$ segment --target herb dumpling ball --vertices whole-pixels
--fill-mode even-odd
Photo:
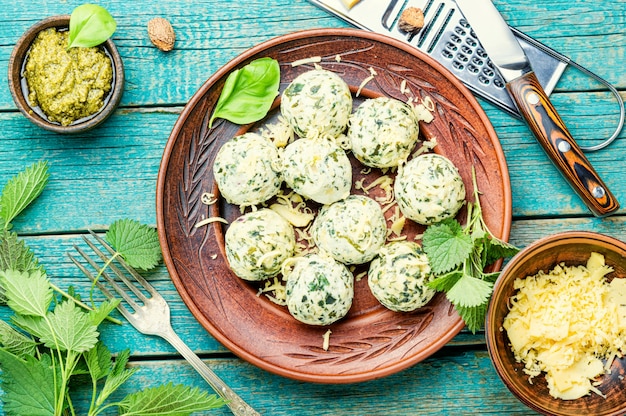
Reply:
[[[346,266],[327,256],[315,253],[302,257],[294,258],[292,268],[283,272],[286,279],[286,299],[288,310],[297,320],[310,325],[329,325],[344,317],[350,309],[354,295],[354,277]]]
[[[443,156],[429,152],[412,159],[400,168],[394,184],[394,193],[399,207],[404,216],[420,224],[430,225],[455,216],[464,203],[466,194],[464,183],[457,169],[450,160]]]
[[[345,264],[360,264],[368,262],[377,255],[379,250],[385,242],[387,234],[386,220],[379,204],[369,197],[358,195],[350,195],[345,199],[322,207],[312,226],[311,234],[316,245],[337,260]]]
[[[323,138],[298,139],[287,146],[282,155],[282,176],[286,184],[297,193],[307,198],[322,204],[329,204],[344,198],[349,195],[352,184],[352,168],[349,159],[344,150],[333,141]]]
[[[417,309],[427,304],[437,292],[427,286],[430,276],[431,269],[426,255],[418,244],[410,241],[397,241],[385,245],[380,251],[379,255],[371,262],[368,273],[368,284],[372,293],[381,304],[391,310],[399,312],[409,312]]]
[[[292,128],[300,137],[309,137],[327,136],[336,137],[345,131],[352,108],[352,96],[348,85],[340,76],[330,71],[322,69],[315,69],[303,73],[296,77],[283,92],[280,105],[281,113]]]
[[[242,215],[230,224],[225,234],[225,245],[226,255],[231,269],[240,278],[250,281],[260,281],[274,276],[279,273],[284,262],[293,255],[295,248],[295,235],[294,230],[290,223],[271,209],[265,208]]]
[[[214,176],[221,194],[229,203],[242,206],[250,206],[263,203],[278,193],[282,184],[282,179],[279,173],[279,157],[278,150],[272,142],[258,134],[249,132],[231,139],[222,145],[216,156],[213,167]]]
[[[387,97],[379,97],[366,100],[359,106],[351,116],[347,135],[353,153],[357,159],[367,166],[378,168],[394,167],[403,161],[407,160],[418,139],[419,133],[418,118],[410,105],[395,99]]]

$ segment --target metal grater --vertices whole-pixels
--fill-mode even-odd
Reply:
[[[516,117],[520,117],[516,107],[506,89],[504,80],[491,62],[473,31],[458,8],[455,0],[419,0],[363,1],[348,10],[341,0],[308,0],[312,3],[340,17],[354,26],[371,31],[384,34],[414,46],[429,55],[442,64],[464,83],[471,91]],[[564,56],[517,30],[512,28],[527,56],[540,83],[548,95],[552,92],[570,60]],[[401,31],[398,27],[399,16],[407,7],[416,7],[422,9],[425,19],[424,27],[414,35]]]

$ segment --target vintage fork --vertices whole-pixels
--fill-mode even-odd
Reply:
[[[172,328],[170,320],[170,309],[164,298],[140,275],[121,258],[116,255],[116,261],[127,271],[131,278],[112,262],[110,258],[84,235],[83,239],[93,251],[119,279],[126,286],[126,290],[118,283],[85,252],[79,246],[74,246],[80,255],[114,290],[126,302],[127,306],[120,303],[117,308],[124,317],[140,332],[147,335],[155,335],[161,337],[167,341],[189,362],[208,383],[226,402],[233,414],[237,416],[249,416],[260,415],[229,387],[186,345]],[[75,264],[89,279],[94,282],[107,298],[113,299],[114,295],[97,279],[95,275],[76,258],[70,254],[68,255]],[[89,230],[94,239],[112,256],[116,253],[104,240],[93,232]],[[136,300],[130,295],[129,291],[135,295]],[[142,289],[146,291],[150,296],[145,295]]]

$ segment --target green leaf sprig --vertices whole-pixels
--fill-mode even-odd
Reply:
[[[0,197],[0,222],[3,230],[9,230],[11,227],[11,222],[28,206],[40,195],[47,184],[49,177],[47,162],[43,161],[32,164],[27,167],[9,180],[2,190]]]
[[[48,180],[47,163],[39,162],[28,167],[8,181],[0,196],[0,295],[14,313],[9,322],[0,319],[0,383],[4,413],[8,415],[41,415],[46,416],[77,415],[70,395],[76,376],[87,375],[92,385],[90,406],[87,416],[96,416],[111,407],[117,407],[120,414],[162,415],[167,414],[188,415],[193,412],[214,409],[225,405],[224,401],[216,395],[181,385],[166,384],[130,394],[116,402],[110,402],[111,395],[138,370],[126,368],[130,355],[128,350],[120,351],[114,360],[110,351],[99,339],[99,327],[105,319],[112,320],[110,314],[119,305],[119,300],[109,300],[91,308],[83,304],[72,288],[65,292],[53,285],[31,250],[11,229],[13,219],[40,195]],[[132,220],[119,220],[112,224],[106,237],[122,257],[136,268],[149,269],[159,263],[161,257],[156,230]]]
[[[68,44],[67,49],[74,47],[94,47],[104,42],[112,36],[117,27],[116,21],[106,9],[98,5],[92,4],[84,4],[75,8],[70,16]]]
[[[131,267],[138,268],[142,270],[149,270],[158,265],[162,258],[162,254],[156,229],[138,221],[130,219],[121,219],[116,221],[110,225],[108,230],[105,235],[105,238],[116,251],[115,256],[121,256]]]
[[[210,128],[215,118],[222,118],[237,124],[247,124],[260,120],[268,113],[274,100],[278,94],[280,79],[280,69],[277,61],[267,56],[253,61],[242,68],[231,72],[228,76],[209,122]]]
[[[87,311],[66,300],[54,298],[54,292],[46,275],[38,271],[29,274],[11,270],[0,271],[0,280],[5,288],[9,306],[13,311],[12,322],[17,328],[0,319],[0,379],[5,413],[11,415],[47,415],[51,416],[76,415],[70,394],[71,381],[78,375],[87,374],[92,384],[92,395],[87,416],[96,416],[111,407],[117,407],[121,414],[161,415],[166,414],[189,415],[193,412],[213,409],[224,405],[224,401],[215,394],[210,395],[195,388],[170,383],[129,394],[117,402],[109,402],[110,396],[138,370],[125,368],[131,353],[127,350],[120,352],[114,361],[109,350],[99,339],[99,324],[117,307],[119,300],[105,301],[93,310]]]
[[[467,205],[467,222],[464,227],[455,219],[449,219],[430,226],[425,230],[422,240],[423,248],[429,260],[435,278],[429,282],[429,286],[435,290],[445,292],[448,299],[463,319],[469,329],[474,333],[484,325],[485,314],[495,281],[500,272],[485,273],[484,268],[499,259],[512,256],[518,252],[518,248],[495,237],[484,222],[475,173],[473,169],[474,202]]]

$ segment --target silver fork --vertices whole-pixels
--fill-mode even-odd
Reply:
[[[260,415],[219,378],[182,340],[172,328],[170,320],[170,309],[164,298],[141,275],[117,255],[116,260],[128,273],[134,281],[110,260],[111,259],[84,235],[83,239],[93,251],[123,283],[127,289],[122,287],[85,252],[79,246],[74,246],[80,255],[114,290],[126,302],[127,306],[120,303],[117,308],[124,317],[140,332],[147,335],[156,335],[166,340],[187,360],[217,393],[223,398],[234,415],[239,416],[249,416]],[[69,253],[70,258],[81,271],[110,299],[116,297],[76,258]],[[93,232],[89,230],[94,239],[112,255],[116,253],[104,240]],[[150,295],[148,296],[136,285],[137,283]],[[135,300],[128,291],[132,292],[139,301]]]

